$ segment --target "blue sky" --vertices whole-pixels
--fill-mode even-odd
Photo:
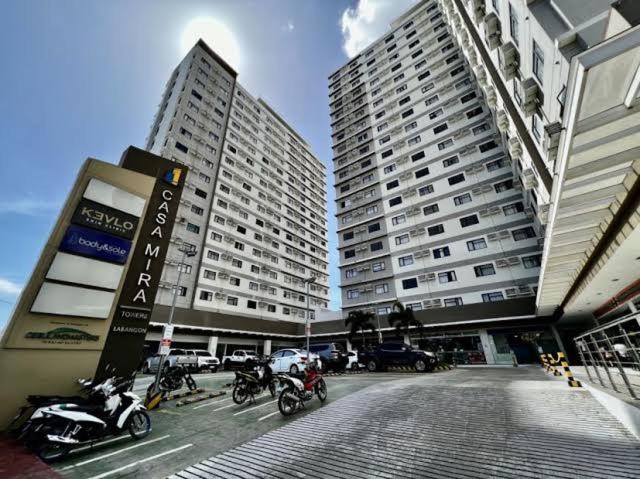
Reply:
[[[2,254],[0,264],[0,327],[4,324],[39,255],[82,162],[89,156],[116,163],[127,145],[143,146],[166,80],[185,52],[182,45],[188,25],[199,17],[212,18],[224,25],[237,45],[239,80],[253,95],[263,97],[307,140],[315,154],[329,166],[329,226],[332,297],[331,308],[339,308],[339,297],[332,178],[327,76],[387,29],[389,22],[409,7],[414,0],[218,0],[214,1],[112,0],[108,1],[70,0],[15,0],[3,3],[0,51],[4,69],[0,79],[0,159],[4,180],[0,195],[0,242]]]

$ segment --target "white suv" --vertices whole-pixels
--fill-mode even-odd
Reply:
[[[308,359],[308,355],[306,351],[298,349],[283,349],[273,353],[270,357],[270,367],[274,373],[290,373],[295,374],[305,370]],[[312,353],[310,359],[320,361],[318,354]]]
[[[208,369],[215,373],[218,369],[220,365],[220,360],[216,357],[206,350],[188,350],[187,352],[191,355],[195,355],[197,359],[197,371],[207,370]]]

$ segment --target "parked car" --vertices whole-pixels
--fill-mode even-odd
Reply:
[[[410,366],[419,372],[432,371],[439,362],[435,353],[414,349],[409,345],[402,342],[383,342],[372,349],[359,352],[359,361],[365,365],[370,372],[383,370],[388,366]]]
[[[256,361],[258,359],[256,351],[250,350],[235,350],[231,355],[223,356],[222,363],[227,370],[233,367],[242,366],[249,359]]]
[[[311,352],[319,355],[323,365],[323,371],[333,370],[334,371],[344,371],[349,361],[347,354],[339,343],[322,343],[320,344],[314,344],[310,345]]]
[[[180,365],[185,367],[190,370],[195,370],[197,367],[198,361],[197,357],[192,350],[187,350],[176,348],[170,349],[169,353],[164,359],[163,368],[167,369],[171,367]],[[155,354],[147,358],[143,364],[142,372],[147,374],[150,373],[157,372],[159,363],[161,359],[160,354]]]
[[[347,352],[348,360],[347,369],[355,371],[359,370],[362,367],[358,359],[358,355],[357,351],[349,351]]]
[[[206,350],[188,350],[187,353],[191,354],[196,356],[197,360],[197,371],[210,370],[215,373],[218,369],[220,365],[220,360],[216,357]]]
[[[273,373],[290,373],[295,374],[303,371],[306,367],[309,358],[306,351],[298,349],[283,349],[272,353],[270,365]],[[316,354],[312,353],[310,357],[312,361],[322,359]]]

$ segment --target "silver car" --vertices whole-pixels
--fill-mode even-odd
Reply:
[[[198,362],[197,356],[193,352],[192,350],[187,350],[176,348],[170,350],[169,354],[164,359],[163,368],[167,368],[180,365],[192,370],[196,369]],[[159,363],[161,359],[161,357],[158,353],[146,359],[142,368],[142,372],[146,374],[157,372]]]

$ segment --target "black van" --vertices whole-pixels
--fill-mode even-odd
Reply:
[[[346,369],[348,362],[348,355],[342,346],[337,343],[323,343],[319,344],[310,344],[310,351],[319,355],[322,362],[322,368],[324,372],[331,370],[336,372],[340,372]]]

